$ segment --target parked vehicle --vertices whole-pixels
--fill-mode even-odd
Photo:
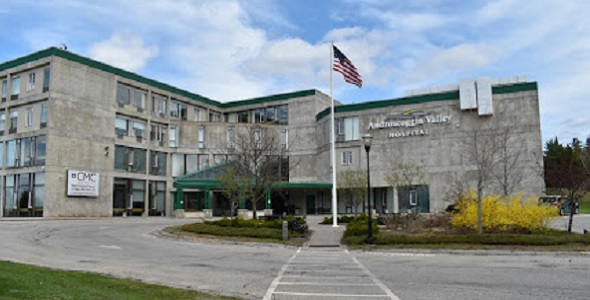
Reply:
[[[560,216],[567,215],[571,213],[572,204],[568,196],[554,195],[544,196],[539,198],[539,205],[551,206],[555,207]],[[579,201],[574,201],[574,214],[579,214]]]

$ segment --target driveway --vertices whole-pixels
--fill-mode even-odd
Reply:
[[[183,224],[192,221],[161,218],[110,218],[94,220],[38,220],[0,221],[0,259],[55,268],[88,271],[138,279],[143,281],[253,299],[404,299],[585,299],[589,298],[588,275],[590,271],[590,253],[524,253],[466,252],[462,255],[406,251],[378,251],[374,252],[348,251],[344,248],[298,248],[272,245],[217,243],[209,241],[192,241],[164,238],[151,234],[164,227]]]

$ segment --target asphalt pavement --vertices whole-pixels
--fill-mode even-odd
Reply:
[[[195,221],[157,218],[111,218],[91,220],[0,220],[0,259],[55,268],[95,272],[172,286],[199,290],[250,299],[420,299],[589,299],[590,253],[465,252],[459,255],[450,253],[414,251],[349,251],[343,247],[293,247],[255,243],[223,243],[210,240],[190,240],[166,238],[158,233],[160,229]],[[582,225],[589,217],[577,215],[573,223]],[[330,225],[322,225],[325,231],[337,233]]]

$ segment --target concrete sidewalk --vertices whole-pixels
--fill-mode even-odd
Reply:
[[[311,247],[340,247],[343,235],[346,228],[346,224],[342,224],[337,227],[333,227],[332,225],[324,225],[318,223],[322,222],[327,215],[308,215],[306,219],[308,227],[312,232],[310,239],[306,244],[306,246]]]

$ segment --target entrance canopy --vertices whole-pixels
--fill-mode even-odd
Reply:
[[[175,200],[174,209],[183,209],[184,189],[202,189],[205,193],[205,209],[210,209],[210,191],[215,190],[223,190],[223,186],[220,178],[231,169],[242,174],[251,174],[249,170],[239,162],[234,161],[224,164],[218,165],[177,177],[173,185],[177,190]],[[288,182],[277,182],[270,188],[273,190],[278,189],[282,190],[301,189],[332,189],[332,183],[327,182]],[[270,200],[271,190],[267,191],[266,208],[270,208]]]

